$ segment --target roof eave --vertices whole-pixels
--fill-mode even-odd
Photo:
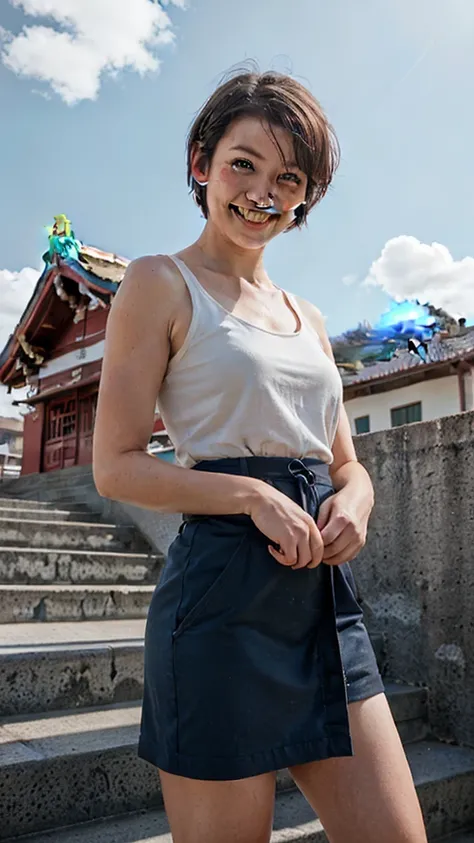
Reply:
[[[0,382],[3,383],[8,376],[13,365],[20,347],[18,336],[26,333],[34,320],[39,309],[47,296],[54,278],[58,271],[56,266],[48,263],[45,267],[36,284],[33,293],[28,302],[17,325],[0,355]],[[42,287],[41,291],[36,301],[34,301],[38,291]]]
[[[393,381],[405,379],[411,375],[418,375],[427,371],[432,371],[470,359],[474,359],[474,352],[471,350],[462,355],[458,354],[440,361],[435,361],[403,369],[388,373],[377,377],[358,380],[348,383],[343,384],[344,391],[354,390],[368,386],[383,384]],[[416,382],[419,378],[412,378]]]
[[[76,281],[77,283],[82,282],[94,293],[100,293],[110,295],[116,293],[119,286],[118,282],[109,281],[99,278],[91,273],[79,262],[71,258],[62,258],[59,262],[59,270],[62,275]]]
[[[107,306],[103,298],[115,294],[119,286],[118,282],[104,280],[95,276],[86,269],[77,261],[71,258],[62,258],[56,255],[56,262],[52,264],[47,262],[21,317],[0,355],[0,383],[7,383],[11,375],[20,346],[18,339],[19,334],[26,334],[31,328],[44,301],[50,290],[56,275],[61,274],[78,283],[83,283],[99,300],[102,305]],[[40,286],[42,286],[41,292],[36,302],[34,300]]]

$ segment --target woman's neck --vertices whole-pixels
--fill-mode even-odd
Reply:
[[[269,281],[263,265],[263,257],[264,249],[242,249],[223,237],[221,233],[208,222],[199,238],[194,245],[190,247],[191,252],[198,253],[203,264],[209,269],[227,275],[245,279],[250,282],[261,284]]]

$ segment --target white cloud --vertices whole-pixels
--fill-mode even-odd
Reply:
[[[18,272],[11,272],[7,270],[0,270],[0,351],[2,350],[13,332],[32,294],[32,293],[41,272],[30,267],[26,267]],[[0,385],[0,415],[19,418],[21,414],[18,407],[12,406],[12,400],[23,398],[26,394],[26,390],[14,390],[8,395],[5,387]]]
[[[426,244],[411,236],[403,235],[391,239],[386,243],[379,257],[374,261],[362,286],[376,286],[381,288],[394,300],[417,299],[422,303],[428,302],[445,310],[456,318],[463,317],[471,320],[474,315],[474,258],[469,256],[455,261],[446,246],[438,243]]]
[[[25,26],[17,36],[0,28],[0,38],[5,42],[1,56],[5,66],[19,75],[36,79],[48,84],[69,106],[86,99],[97,99],[103,74],[113,75],[126,68],[142,74],[160,69],[160,62],[156,54],[159,47],[172,43],[174,39],[171,19],[162,6],[154,0],[10,0],[11,5],[22,9],[26,15],[42,19],[51,19],[60,28],[42,24]],[[172,5],[185,9],[185,0],[168,0],[164,5]]]

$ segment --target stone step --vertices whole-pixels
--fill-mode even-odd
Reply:
[[[79,708],[141,698],[143,687],[143,641],[145,619],[133,620],[120,620],[49,623],[45,624],[24,623],[0,625],[0,716],[50,711],[65,708]]]
[[[77,473],[71,468],[44,473],[23,475],[18,478],[6,481],[1,493],[7,496],[44,499],[55,496],[59,497],[63,491],[79,488],[94,487],[91,466],[86,474]]]
[[[427,688],[411,686],[387,680],[383,680],[385,691],[400,736],[404,744],[420,741],[430,736],[428,721],[428,701],[429,693]]]
[[[29,487],[27,491],[24,495],[18,494],[18,489],[14,492],[11,488],[11,498],[8,490],[0,489],[2,496],[6,499],[10,499],[28,501],[43,501],[53,506],[61,508],[65,502],[72,505],[98,506],[99,512],[102,508],[101,499],[92,482],[78,485],[67,478],[63,478],[60,485],[50,486],[46,486],[39,484],[35,487]]]
[[[92,550],[66,550],[46,545],[42,548],[0,546],[0,582],[14,584],[44,584],[61,583],[92,584],[120,584],[157,583],[163,562],[162,557],[151,553],[127,552]]]
[[[0,507],[30,509],[42,509],[46,510],[51,508],[55,509],[55,505],[48,501],[43,500],[29,499],[10,497],[0,497]]]
[[[158,775],[154,767],[138,758],[136,751],[140,708],[136,703],[74,712],[65,711],[22,720],[17,717],[2,721],[0,728],[0,801],[2,808],[1,838],[124,812],[162,805]]]
[[[44,498],[38,499],[28,498],[0,497],[0,508],[29,510],[37,512],[44,512],[45,514],[59,510],[69,512],[73,510],[80,514],[93,514],[94,517],[98,517],[97,513],[92,512],[91,508],[85,503],[70,495],[63,494],[59,497],[55,498]]]
[[[161,807],[162,800],[157,772],[154,767],[138,758],[136,750],[141,707],[133,703],[75,712],[66,711],[25,720],[18,717],[5,719],[0,727],[0,801],[3,811],[0,839],[145,809]],[[474,824],[474,750],[442,744],[434,741],[420,741],[405,746],[431,838]],[[281,835],[273,840],[324,840],[319,822],[298,793],[293,793],[288,801],[288,820],[285,828],[295,836],[283,836],[284,825],[280,826]],[[278,790],[285,790],[290,784],[287,773],[279,776]],[[127,841],[148,839],[130,836]]]
[[[82,621],[87,620],[145,618],[155,585],[64,585],[56,583],[52,585],[0,584],[0,624],[7,624],[36,621],[52,622],[57,621]]]
[[[54,548],[61,550],[120,551],[129,550],[143,551],[147,548],[144,540],[138,532],[131,526],[126,526],[96,522],[35,520],[18,517],[14,519],[0,519],[0,543],[1,547]]]
[[[6,648],[19,647],[29,651],[39,646],[56,645],[61,648],[72,644],[89,643],[87,644],[119,642],[132,639],[143,641],[145,626],[145,620],[141,619],[122,620],[71,622],[66,621],[46,624],[25,623],[0,625],[0,648]]]
[[[140,700],[143,692],[143,639],[145,620],[132,621],[105,621],[62,624],[16,624],[0,626],[0,716],[54,711],[61,708],[75,709],[129,700]],[[427,690],[386,681],[385,685],[391,708],[403,740],[407,742],[424,738],[427,733]]]
[[[37,834],[6,839],[5,843],[63,843],[146,843],[173,843],[164,809],[157,808],[138,813],[126,814],[89,822],[84,822],[74,826]],[[271,843],[328,843],[321,823],[301,794],[294,790],[277,792]],[[430,835],[429,839],[435,843],[474,843],[474,831],[467,830],[441,837]]]
[[[36,521],[68,521],[97,522],[97,516],[78,508],[72,509],[43,508],[9,507],[4,505],[0,507],[0,520],[32,519]]]
[[[164,809],[154,809],[139,813],[127,814],[85,823],[70,827],[22,837],[9,838],[5,843],[61,843],[146,843],[173,843]],[[304,798],[296,790],[278,792],[275,805],[273,829],[270,843],[327,843],[327,838],[320,822]],[[466,830],[452,835],[434,838],[431,834],[429,838],[434,843],[474,843],[474,830],[470,831]]]
[[[17,715],[32,716],[61,709],[82,710],[99,705],[141,700],[143,692],[143,642],[130,640],[118,643],[114,642],[101,644],[71,644],[67,651],[57,649],[52,646],[43,649],[39,648],[33,653],[24,651],[20,648],[11,648],[10,653],[0,648],[0,717]]]

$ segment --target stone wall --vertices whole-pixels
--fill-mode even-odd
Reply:
[[[474,413],[469,412],[436,420],[360,436],[355,439],[358,456],[371,475],[376,493],[376,504],[371,518],[367,545],[353,565],[368,626],[371,631],[386,633],[386,653],[389,675],[410,683],[426,685],[430,690],[430,721],[437,737],[474,746]]]

